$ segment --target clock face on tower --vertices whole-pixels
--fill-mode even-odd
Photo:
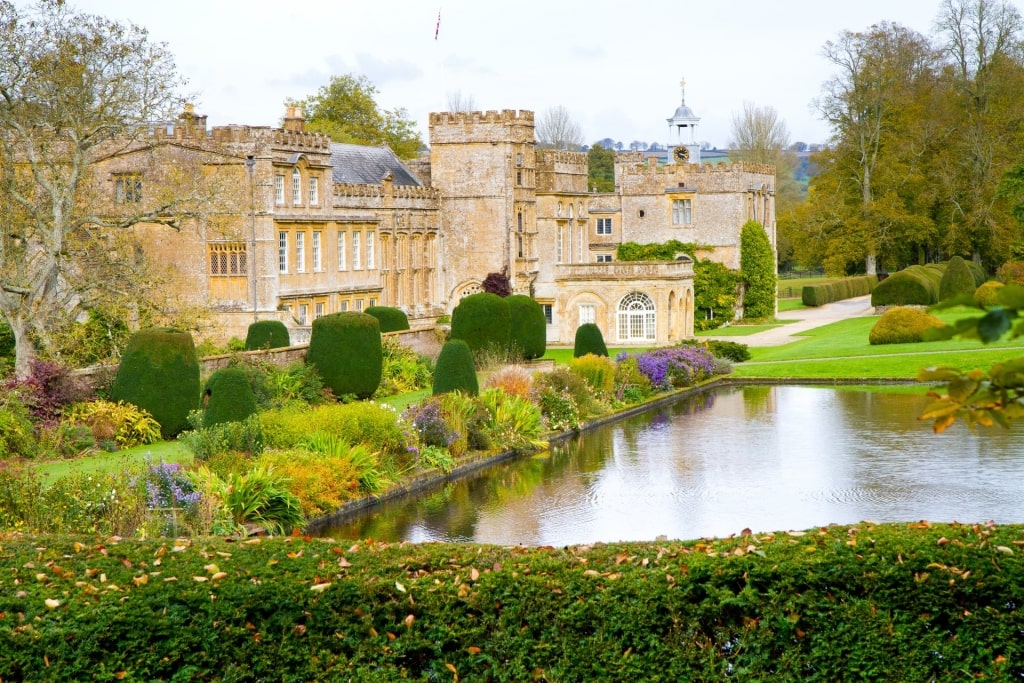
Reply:
[[[673,153],[676,160],[680,162],[685,162],[689,160],[690,153],[688,147],[680,146],[675,148]]]

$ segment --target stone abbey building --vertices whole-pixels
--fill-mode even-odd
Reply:
[[[596,322],[610,345],[666,344],[692,335],[695,312],[692,262],[686,257],[664,262],[617,262],[615,255],[618,243],[680,241],[700,244],[699,254],[738,268],[740,227],[750,218],[761,222],[775,245],[774,168],[754,164],[702,165],[694,142],[680,141],[667,165],[634,152],[616,155],[614,193],[592,193],[587,186],[587,156],[583,153],[537,149],[532,111],[432,113],[429,124],[429,155],[404,163],[387,148],[332,143],[328,137],[305,131],[301,113],[291,108],[279,128],[232,125],[207,128],[206,119],[188,110],[172,123],[155,127],[131,149],[105,162],[102,177],[114,202],[133,201],[153,190],[158,168],[186,155],[233,189],[233,208],[212,216],[185,219],[178,233],[160,225],[134,228],[150,256],[171,267],[179,301],[212,310],[215,337],[242,336],[252,319],[280,319],[293,329],[293,340],[301,341],[314,317],[381,304],[403,308],[414,327],[430,325],[466,295],[478,291],[487,273],[506,271],[516,292],[533,296],[546,310],[549,343],[571,343],[580,323]],[[697,120],[683,103],[668,124],[679,135],[692,130]]]

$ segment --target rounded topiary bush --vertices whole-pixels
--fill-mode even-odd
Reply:
[[[976,287],[979,287],[988,280],[988,276],[983,267],[972,260],[965,260],[965,263],[973,275]]]
[[[515,352],[521,354],[523,358],[530,360],[542,357],[546,351],[546,321],[542,307],[531,297],[524,295],[512,295],[505,298],[510,313],[510,347]]]
[[[354,395],[359,398],[368,398],[378,389],[381,380],[383,361],[383,351],[379,323],[376,317],[360,312],[340,312],[319,317],[313,321],[306,362],[314,366],[326,386],[330,388],[336,396]]]
[[[243,421],[258,410],[251,384],[245,371],[237,367],[227,367],[214,372],[208,379],[203,389],[203,401],[204,405],[203,424],[206,428],[216,424]]]
[[[609,354],[600,329],[595,323],[586,323],[577,327],[574,343],[574,358],[578,358],[588,354],[592,354],[600,356],[608,356]]]
[[[162,328],[137,331],[128,341],[111,389],[111,400],[130,403],[149,412],[159,424],[163,438],[172,438],[188,427],[187,414],[196,407],[200,393],[200,369],[192,337],[186,332]]]
[[[1011,284],[1024,285],[1024,261],[1009,261],[1004,263],[997,269],[996,274],[997,279],[1005,284]]]
[[[455,308],[452,313],[450,338],[463,340],[474,353],[485,351],[504,354],[509,347],[511,327],[509,307],[505,298],[486,292],[482,292],[464,297]]]
[[[973,295],[976,288],[974,275],[963,258],[959,256],[955,256],[949,260],[940,282],[939,296],[941,301],[962,295]]]
[[[287,327],[280,320],[261,320],[249,325],[245,342],[245,351],[271,348],[281,348],[290,346],[290,337]]]
[[[403,311],[397,308],[384,306],[373,306],[363,309],[365,313],[378,319],[381,333],[409,330],[410,326],[407,316]]]
[[[458,339],[453,339],[445,343],[438,357],[435,368],[432,394],[436,395],[449,392],[458,391],[474,396],[479,394],[479,385],[471,349],[465,341]]]
[[[926,278],[903,271],[899,271],[879,283],[871,293],[871,306],[929,305],[935,302],[931,287]]]
[[[905,307],[896,307],[885,312],[875,324],[869,334],[869,344],[876,345],[922,342],[927,329],[946,326],[941,320],[920,309]]]
[[[998,303],[997,299],[999,290],[1006,286],[1001,282],[993,280],[984,283],[975,290],[974,295],[974,300],[978,305],[986,307],[992,306]]]

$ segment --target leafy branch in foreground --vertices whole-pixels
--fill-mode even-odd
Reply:
[[[927,392],[933,400],[922,412],[920,419],[932,421],[935,433],[942,433],[960,417],[972,431],[978,426],[991,426],[996,423],[1008,428],[1013,420],[1024,416],[1024,356],[994,365],[987,371],[980,369],[965,371],[949,367],[923,368],[918,374],[918,381],[943,383],[944,387]],[[928,340],[943,340],[955,337],[980,339],[984,343],[995,342],[1008,333],[1011,340],[1024,335],[1024,319],[1020,318],[1024,306],[1024,287],[1009,285],[998,290],[994,306],[986,307],[977,303],[969,296],[957,297],[939,304],[932,309],[969,306],[983,311],[983,315],[964,318],[949,326],[931,330],[927,335]]]

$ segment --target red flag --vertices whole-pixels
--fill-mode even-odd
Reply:
[[[439,10],[436,26],[435,31],[435,40],[439,39],[438,38],[440,24],[441,18],[441,11]]]

